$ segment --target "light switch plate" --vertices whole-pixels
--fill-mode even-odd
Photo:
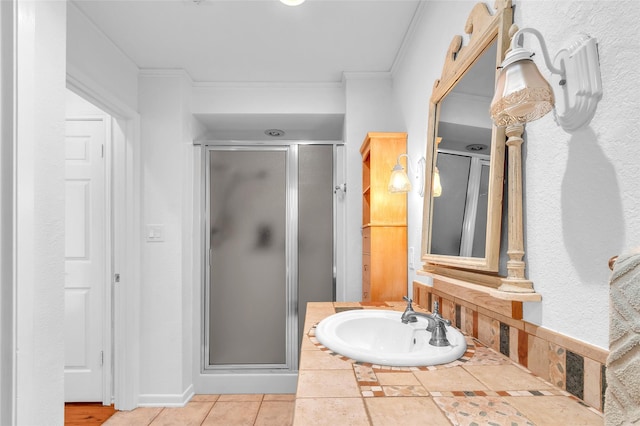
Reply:
[[[165,235],[164,225],[158,224],[146,224],[146,242],[163,242]]]

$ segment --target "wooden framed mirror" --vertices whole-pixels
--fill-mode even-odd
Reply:
[[[501,250],[501,231],[503,222],[509,224],[509,250],[511,250],[511,227],[514,220],[520,227],[520,241],[522,232],[521,186],[519,192],[512,195],[512,178],[517,186],[521,185],[520,146],[517,142],[517,161],[512,160],[512,150],[509,146],[509,211],[507,220],[503,220],[503,191],[505,180],[505,164],[506,134],[513,130],[494,126],[489,115],[489,107],[493,94],[498,69],[509,46],[513,16],[511,0],[496,0],[492,11],[486,3],[477,3],[470,13],[465,26],[468,40],[464,46],[462,35],[455,36],[447,52],[441,78],[434,83],[430,104],[427,139],[426,188],[433,189],[434,173],[438,172],[442,190],[439,195],[432,190],[425,194],[422,239],[422,259],[425,271],[456,277],[474,277],[474,282],[496,288],[504,287],[502,278],[498,276]],[[517,195],[519,202],[515,212],[511,207]],[[521,261],[524,251],[515,249],[522,254],[517,261]],[[524,263],[522,263],[522,278],[524,278]],[[509,271],[510,259],[506,266]]]

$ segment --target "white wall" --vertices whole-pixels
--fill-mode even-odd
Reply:
[[[139,82],[139,109],[141,120],[142,192],[142,214],[143,228],[149,224],[162,225],[164,229],[164,242],[142,242],[142,270],[140,318],[141,327],[140,374],[140,405],[179,405],[185,403],[192,394],[191,321],[191,251],[192,209],[191,199],[193,180],[190,167],[193,147],[191,139],[190,81],[184,73],[142,73]]]
[[[133,110],[137,110],[138,91],[137,86],[138,67],[81,12],[73,2],[69,2],[67,13],[67,71],[72,77],[81,81],[97,82],[101,89],[99,94],[110,99],[114,98]]]
[[[640,190],[638,154],[633,145],[638,138],[639,128],[626,124],[637,122],[638,101],[640,90],[637,85],[639,64],[635,29],[640,18],[640,3],[631,1],[613,3],[581,0],[556,2],[524,0],[516,2],[514,21],[521,27],[533,26],[543,33],[552,56],[567,44],[571,37],[583,31],[598,39],[604,95],[591,125],[571,135],[557,126],[550,115],[527,126],[524,145],[525,247],[529,277],[542,297],[542,303],[525,303],[525,320],[604,348],[608,348],[608,258],[640,245],[640,200],[637,196]],[[410,151],[425,152],[429,95],[434,79],[438,78],[447,48],[454,34],[462,34],[465,21],[475,2],[468,1],[448,2],[439,1],[426,3],[422,18],[408,51],[394,76],[395,93],[402,108],[410,138]],[[417,239],[420,234],[421,201],[410,198],[409,237]],[[530,44],[536,50],[536,42]]]
[[[17,138],[14,145],[15,213],[15,317],[16,321],[15,336],[15,423],[29,425],[62,424],[64,420],[64,211],[64,155],[66,2],[35,1],[31,2],[16,2],[18,16],[15,37],[17,57],[15,72],[17,79]]]
[[[359,150],[368,132],[405,132],[406,128],[402,122],[398,107],[394,101],[390,76],[385,73],[346,73],[345,78],[346,110],[345,127],[345,136],[346,180],[348,184],[346,195],[346,284],[343,294],[338,293],[338,300],[353,301],[360,301],[362,297],[362,158]]]

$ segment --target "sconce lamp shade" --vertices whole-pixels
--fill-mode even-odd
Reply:
[[[396,193],[409,192],[412,188],[411,183],[409,179],[407,174],[398,162],[394,167],[391,174],[388,187],[388,191],[392,193]]]
[[[297,6],[303,3],[306,0],[280,0],[281,2],[282,3],[289,6]]]
[[[490,107],[490,114],[496,126],[506,126],[525,123],[541,118],[553,109],[555,104],[553,91],[547,80],[543,77],[535,64],[530,58],[530,53],[519,49],[508,53],[497,82],[495,94]]]
[[[433,197],[440,197],[442,194],[442,188],[441,184],[439,171],[437,167],[434,168],[434,169],[432,193]]]
[[[589,123],[593,117],[602,94],[599,60],[596,40],[587,35],[582,34],[567,48],[561,50],[556,57],[557,66],[551,61],[543,38],[540,32],[532,28],[524,28],[517,31],[512,38],[511,50],[506,56],[502,64],[502,70],[498,78],[495,94],[490,107],[490,115],[497,126],[507,126],[515,124],[523,124],[540,118],[553,109],[554,116],[557,123],[566,131],[574,131]],[[533,53],[523,47],[523,34],[532,34],[538,39],[545,64],[552,75],[553,88],[541,74],[532,59]],[[554,100],[554,90],[558,91]]]

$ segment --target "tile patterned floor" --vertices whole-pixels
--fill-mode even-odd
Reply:
[[[288,426],[292,424],[295,395],[257,394],[249,394],[245,395],[196,395],[184,408],[141,407],[131,411],[119,411],[103,424],[111,426],[166,426],[173,425],[188,426],[193,425],[218,426]]]

